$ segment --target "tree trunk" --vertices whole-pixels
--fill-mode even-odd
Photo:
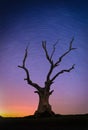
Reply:
[[[35,113],[36,116],[52,116],[56,114],[52,111],[51,105],[49,103],[49,98],[50,94],[48,90],[47,92],[45,88],[42,88],[42,90],[37,92],[39,96],[39,104],[36,112]]]

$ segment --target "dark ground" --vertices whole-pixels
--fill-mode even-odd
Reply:
[[[24,130],[88,130],[88,114],[84,114],[86,115],[55,115],[55,117],[42,117],[38,118],[38,117],[31,116],[20,118],[4,118],[0,117],[0,130],[19,130],[17,129]]]

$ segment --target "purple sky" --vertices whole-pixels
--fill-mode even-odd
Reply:
[[[0,115],[9,116],[21,116],[33,114],[37,108],[38,102],[38,96],[32,91],[36,90],[30,86],[23,80],[26,76],[24,71],[20,69],[16,66],[21,65],[24,54],[25,48],[29,42],[30,43],[29,50],[29,54],[27,60],[27,66],[30,71],[31,78],[34,82],[39,83],[43,88],[47,72],[50,66],[44,54],[41,44],[42,39],[47,41],[47,46],[49,53],[52,51],[52,45],[57,41],[55,40],[60,39],[56,49],[56,52],[54,56],[54,60],[57,60],[60,55],[67,50],[72,37],[74,36],[75,39],[73,43],[74,48],[75,47],[79,49],[73,51],[68,55],[64,58],[60,66],[54,71],[56,72],[62,69],[67,69],[73,65],[71,64],[76,64],[75,69],[69,73],[65,73],[57,78],[51,88],[54,89],[54,93],[50,98],[50,103],[52,106],[52,108],[56,113],[65,114],[88,113],[88,57],[87,59],[88,51],[88,4],[87,0],[55,0],[35,1],[37,2],[31,1],[23,0],[25,1],[17,0],[13,1],[9,0],[1,0],[0,3],[0,62]]]

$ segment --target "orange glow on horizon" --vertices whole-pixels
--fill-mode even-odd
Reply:
[[[34,114],[34,108],[32,107],[13,107],[15,108],[11,108],[7,110],[2,110],[4,111],[0,112],[0,116],[5,117],[22,117],[32,115]]]
[[[33,113],[30,114],[26,112],[25,113],[21,112],[12,112],[8,113],[1,113],[1,116],[4,117],[22,117],[26,116],[33,115]]]

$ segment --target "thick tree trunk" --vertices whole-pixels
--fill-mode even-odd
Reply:
[[[37,111],[35,113],[36,116],[52,116],[56,114],[52,111],[51,105],[49,103],[49,99],[50,93],[47,91],[46,90],[44,87],[42,90],[43,91],[39,91],[37,92],[39,96],[39,103]]]

